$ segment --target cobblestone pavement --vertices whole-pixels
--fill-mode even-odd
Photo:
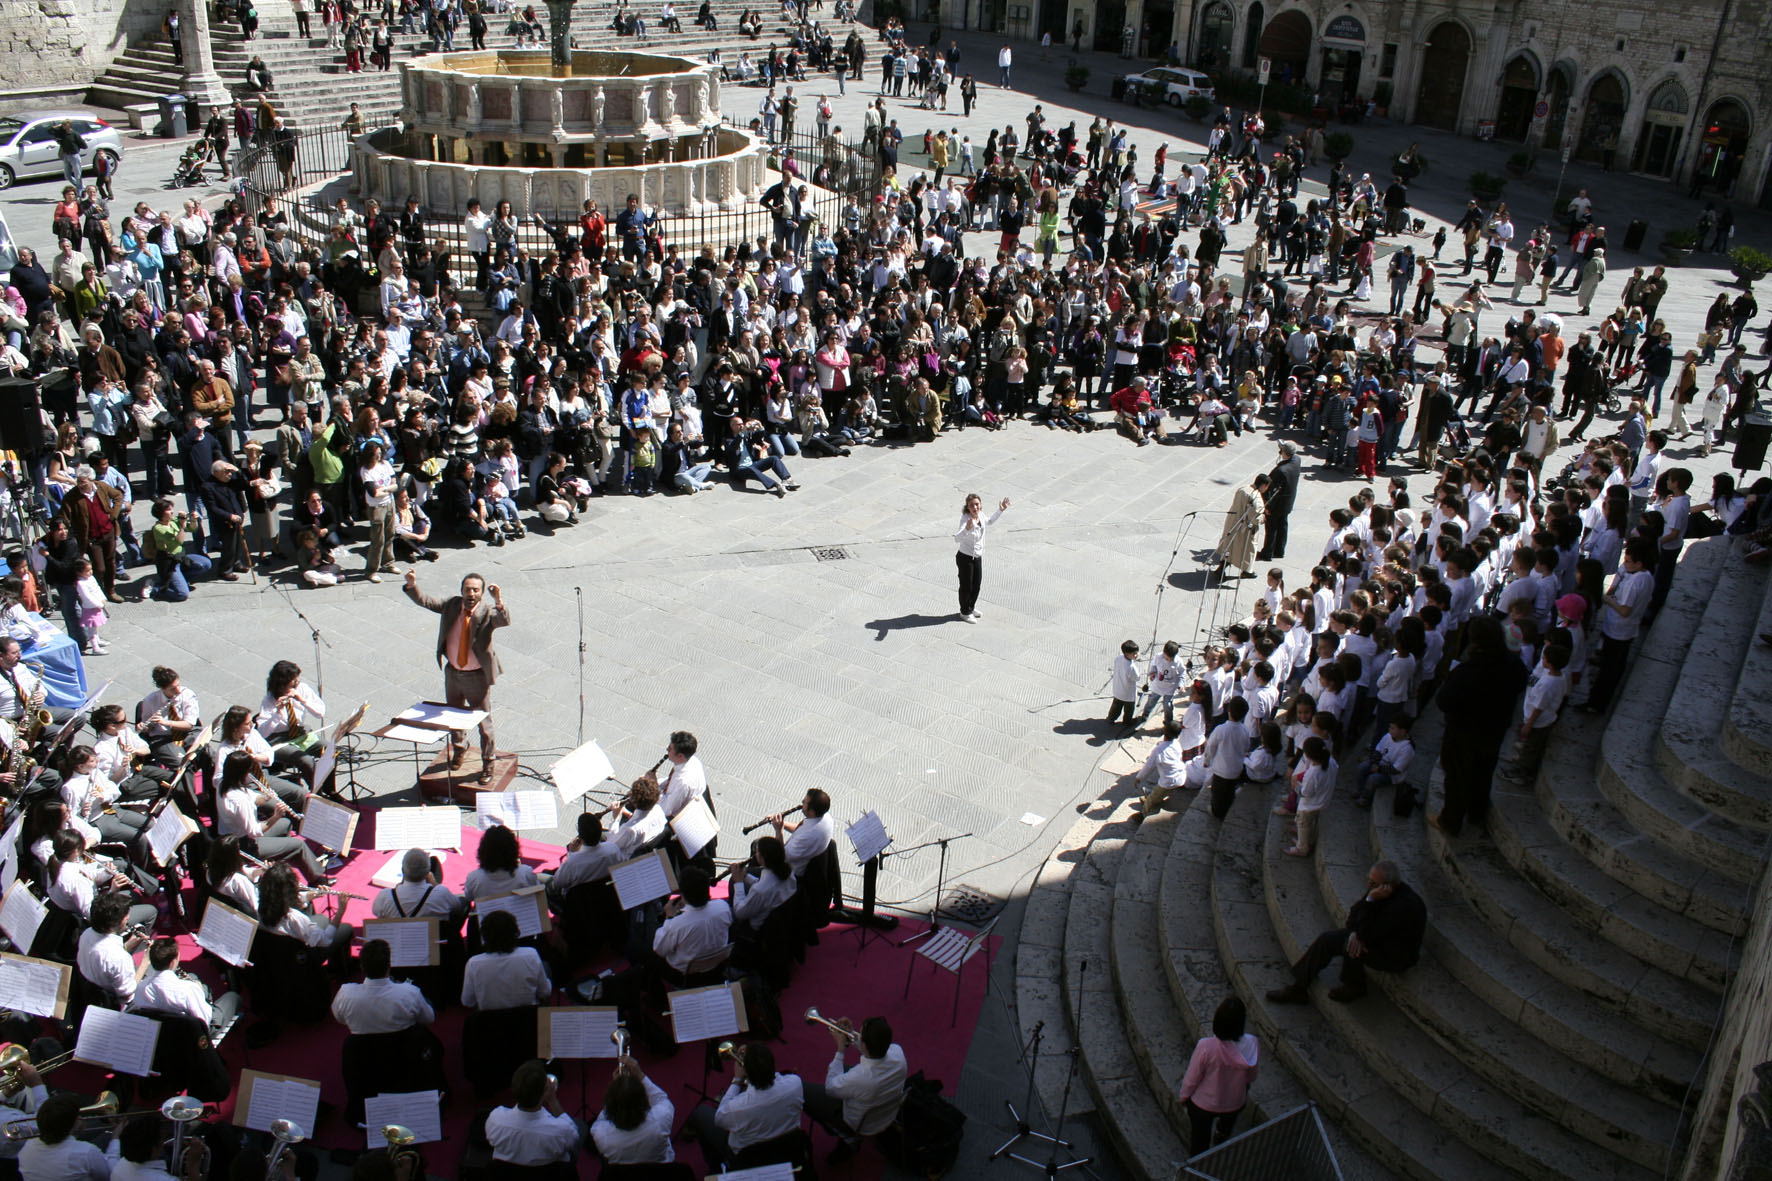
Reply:
[[[969,431],[914,448],[863,448],[851,460],[791,460],[804,489],[782,501],[755,491],[597,501],[580,526],[490,552],[451,551],[419,572],[427,590],[444,592],[471,569],[501,585],[514,622],[499,638],[505,669],[495,696],[499,742],[539,773],[576,742],[580,709],[582,619],[583,737],[601,742],[625,778],[652,765],[672,728],[696,731],[728,830],[795,802],[809,785],[829,788],[841,822],[876,808],[901,847],[956,834],[946,878],[1012,900],[1102,781],[1093,772],[1116,748],[1101,725],[1109,663],[1122,639],[1194,642],[1205,628],[1247,610],[1258,580],[1205,594],[1197,552],[1213,545],[1234,484],[1273,462],[1270,432],[1242,436],[1222,451],[1190,445],[1139,449],[1105,431],[1082,437],[1015,422],[1002,432]],[[397,580],[312,591],[264,575],[256,582],[202,585],[190,604],[121,606],[105,633],[113,654],[90,660],[90,679],[119,678],[111,700],[132,700],[148,689],[151,664],[177,666],[213,716],[231,702],[256,703],[272,660],[294,658],[314,677],[315,651],[301,613],[320,631],[325,694],[334,717],[367,700],[371,726],[441,688],[430,654],[435,620],[402,598]],[[1141,121],[1133,136],[1146,162],[1162,140],[1196,150],[1205,130],[1168,111],[1134,111],[1104,97],[1114,58],[1085,54],[1096,73],[1086,94],[1062,90],[1063,53],[1041,64],[1036,47],[1016,45],[1018,91],[1000,91],[982,68],[979,114],[963,125],[974,142],[1042,102],[1057,125],[1102,113]],[[974,1123],[962,1169],[975,1176],[1008,1124],[1001,1100],[1022,1093],[1013,1020],[995,998],[988,1002],[959,1094]],[[1505,149],[1376,123],[1355,130],[1361,168],[1418,138],[1433,163],[1416,197],[1428,213],[1457,215],[1464,172]],[[956,619],[951,537],[965,493],[1015,502],[990,535],[980,623]],[[1323,534],[1318,524],[1357,484],[1308,460],[1287,566],[1290,582],[1304,576]],[[1636,207],[1660,221],[1687,216],[1684,198],[1659,183],[1582,175],[1617,235]],[[1716,293],[1734,282],[1725,270],[1678,270],[1664,310],[1683,351]],[[887,860],[880,897],[914,912],[929,907],[938,865],[933,850]],[[380,803],[411,799],[410,751],[382,746],[358,774]],[[994,63],[994,42],[963,34],[964,68]],[[851,85],[837,121],[858,123],[873,85]],[[1677,461],[1697,468],[1702,490],[1723,461],[1675,447]],[[1521,183],[1516,209],[1545,209],[1549,184]],[[910,138],[921,135],[920,111],[888,101]],[[1615,294],[1634,260],[1620,252],[1603,291]],[[1232,270],[1249,228],[1237,226],[1225,262]],[[731,88],[726,105],[737,112],[759,92]],[[1499,300],[1484,329],[1498,330],[1509,306]],[[1746,215],[1739,242],[1765,227]],[[1575,328],[1572,301],[1552,299]],[[1079,1081],[1072,1110],[1090,1105]],[[1071,1128],[1087,1147],[1086,1121]]]

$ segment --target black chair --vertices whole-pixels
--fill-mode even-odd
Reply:
[[[568,891],[561,903],[559,916],[562,933],[567,943],[570,962],[575,966],[591,961],[606,947],[621,949],[626,937],[626,920],[612,881],[605,880],[580,884]]]
[[[841,876],[836,842],[832,841],[822,854],[808,862],[801,874],[796,895],[803,919],[806,944],[816,945],[818,940],[817,932],[830,922],[830,910],[841,900]]]
[[[813,1160],[812,1142],[808,1133],[800,1128],[780,1136],[748,1146],[734,1155],[730,1166],[735,1170],[781,1163],[791,1164],[799,1173],[800,1181],[812,1181],[816,1176]]]
[[[253,1013],[263,1018],[292,1021],[299,1024],[314,1024],[328,1016],[331,991],[323,950],[309,947],[300,940],[261,928],[254,934],[247,977],[247,988]]]
[[[39,926],[28,953],[32,957],[70,964],[75,962],[77,951],[77,941],[80,924],[78,917],[71,912],[62,909],[52,902],[46,904],[46,916]]]
[[[790,901],[779,906],[768,916],[756,938],[758,962],[755,966],[773,991],[778,993],[786,989],[791,979],[793,963],[804,963],[806,942],[797,908]]]
[[[599,1181],[698,1181],[698,1172],[690,1165],[681,1161],[669,1163],[617,1164],[604,1163],[598,1175]]]
[[[231,1091],[231,1076],[219,1051],[211,1042],[207,1024],[193,1017],[175,1014],[142,1014],[156,1020],[160,1027],[152,1066],[155,1073],[153,1084],[155,1094],[187,1093],[206,1102],[221,1102]]]
[[[505,1009],[478,1010],[469,1013],[463,1026],[461,1046],[464,1074],[480,1100],[506,1089],[517,1067],[537,1056],[538,1022],[538,1007],[532,1005]]]
[[[346,1037],[341,1058],[342,1073],[346,1088],[346,1121],[353,1124],[361,1123],[364,1117],[363,1103],[366,1098],[378,1094],[432,1089],[447,1091],[441,1042],[427,1027],[414,1027],[406,1030],[380,1034],[353,1034]]]

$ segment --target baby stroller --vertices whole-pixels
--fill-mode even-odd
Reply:
[[[212,145],[208,139],[200,137],[181,155],[171,181],[171,187],[178,188],[204,184],[204,167],[214,162]]]

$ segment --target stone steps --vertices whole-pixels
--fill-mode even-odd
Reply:
[[[1377,988],[1361,1001],[1347,1006],[1326,999],[1324,987],[1315,988],[1317,1010],[1372,1074],[1388,1083],[1437,1123],[1498,1165],[1529,1176],[1647,1178],[1660,1175],[1660,1153],[1655,1153],[1654,1169],[1645,1158],[1648,1138],[1673,1129],[1671,1119],[1637,1129],[1642,1138],[1606,1147],[1592,1141],[1610,1135],[1631,1136],[1630,1127],[1613,1124],[1599,1112],[1580,1107],[1582,1086],[1597,1082],[1590,1073],[1569,1071],[1565,1057],[1548,1051],[1539,1055],[1534,1078],[1531,1051],[1508,1026],[1480,1011],[1485,1007],[1467,992],[1466,1012],[1452,1017],[1452,1022],[1480,1023],[1456,1053],[1449,1052]],[[1264,871],[1261,882],[1266,909],[1286,960],[1297,958],[1320,932],[1338,925],[1325,904],[1314,866],[1281,853],[1288,840],[1286,820],[1263,813],[1268,822],[1261,846]],[[1534,1092],[1531,1099],[1521,1099],[1496,1085],[1479,1067],[1508,1075],[1513,1087]],[[1620,1121],[1646,1118],[1643,1110],[1620,1111]],[[1625,1096],[1609,1093],[1592,1098],[1622,1101]]]
[[[1442,927],[1446,891],[1416,874],[1413,861],[1396,857],[1406,881],[1426,899],[1437,940],[1420,962],[1402,974],[1369,973],[1369,979],[1414,1024],[1499,1090],[1595,1144],[1648,1168],[1661,1168],[1678,1125],[1678,1104],[1699,1067],[1699,1055],[1649,1037],[1609,1016],[1601,1008],[1556,985],[1547,995],[1529,996],[1523,990],[1546,981],[1509,977],[1518,955],[1506,957],[1497,974],[1486,978],[1463,971],[1470,958],[1446,958],[1437,950],[1450,941]],[[1365,893],[1368,869],[1376,858],[1369,833],[1373,818],[1342,800],[1332,800],[1322,816],[1313,877],[1332,924],[1344,924],[1349,909]],[[1269,873],[1271,907],[1278,902],[1271,885],[1298,867],[1282,864]],[[1645,1062],[1658,1056],[1658,1070],[1646,1078]],[[1284,825],[1271,827],[1270,840],[1280,841]],[[1283,845],[1270,844],[1270,854],[1278,856]]]
[[[1251,799],[1241,799],[1219,827],[1210,898],[1218,958],[1228,969],[1229,979],[1248,1006],[1250,1020],[1269,1055],[1284,1065],[1321,1107],[1326,1118],[1347,1129],[1381,1164],[1417,1181],[1499,1181],[1519,1174],[1490,1160],[1437,1123],[1366,1064],[1329,1021],[1322,1005],[1282,1006],[1267,1002],[1266,991],[1290,982],[1290,957],[1279,941],[1263,896],[1261,855],[1265,809]],[[1429,1116],[1440,1090],[1470,1075],[1448,1058],[1446,1081],[1424,1091]],[[1538,1172],[1535,1176],[1576,1175]]]
[[[1772,594],[1762,602],[1756,623],[1748,637],[1748,644],[1735,694],[1730,702],[1722,733],[1722,751],[1729,760],[1762,779],[1772,780],[1772,647],[1759,639],[1772,631]]]
[[[164,45],[149,44],[131,47],[118,56],[94,82],[87,92],[86,100],[92,104],[121,110],[143,103],[157,103],[161,96],[181,92],[183,85],[183,69],[174,62],[170,48]]]
[[[1114,922],[1115,974],[1129,1022],[1128,1033],[1151,1091],[1163,1099],[1173,1126],[1186,1137],[1187,1119],[1177,1095],[1194,1042],[1210,1033],[1212,1017],[1219,1003],[1234,991],[1218,956],[1211,914],[1203,902],[1211,893],[1217,823],[1210,817],[1208,792],[1171,796],[1182,809],[1145,822],[1131,847],[1153,844],[1162,849],[1154,911],[1157,939],[1152,943],[1139,886],[1124,871],[1116,887]],[[1284,1065],[1264,1046],[1261,1067],[1248,1095],[1253,1123],[1283,1115],[1311,1101],[1309,1093]],[[1393,1175],[1337,1124],[1325,1125],[1344,1179]],[[1154,959],[1167,982],[1167,996],[1155,995],[1148,974]],[[1182,1029],[1173,1024],[1179,1014]]]

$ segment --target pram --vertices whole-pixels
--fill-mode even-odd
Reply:
[[[172,178],[170,187],[181,188],[204,183],[203,171],[205,166],[214,162],[212,145],[208,139],[200,137],[181,155]]]

